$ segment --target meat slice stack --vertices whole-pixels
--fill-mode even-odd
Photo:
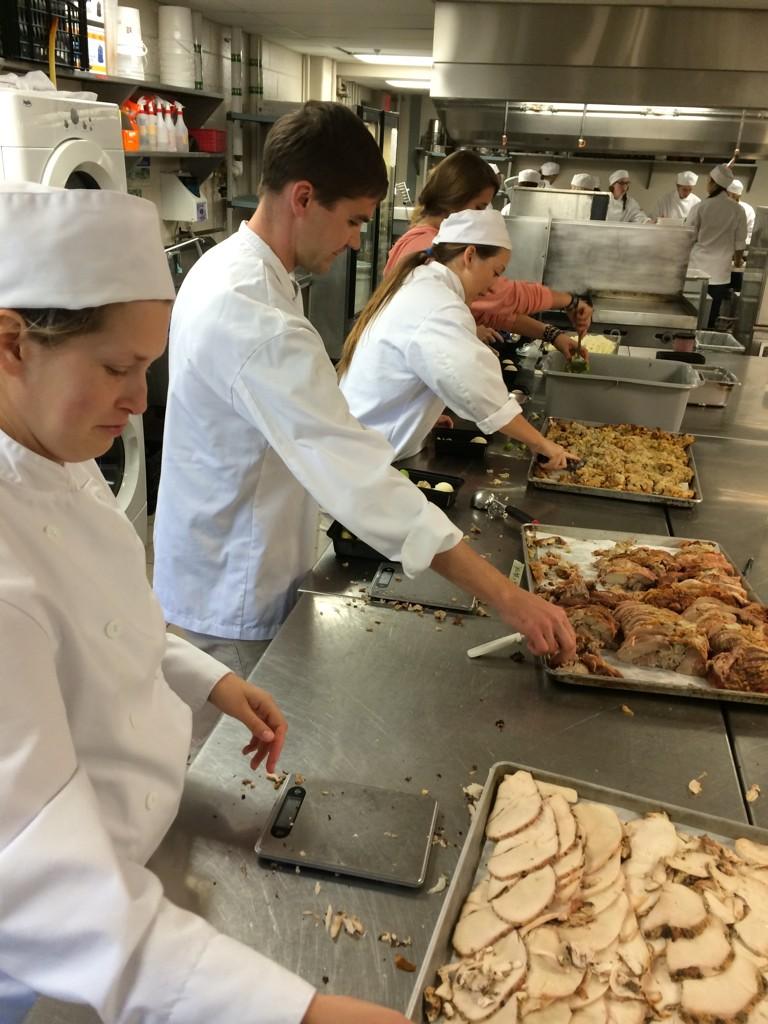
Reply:
[[[669,669],[689,675],[703,675],[707,664],[708,646],[706,635],[701,632],[695,624],[666,609],[649,606],[639,602],[624,602],[615,610],[614,614],[622,629],[624,640],[616,655],[621,661],[642,666]]]
[[[610,807],[579,800],[576,791],[538,782],[525,771],[504,778],[485,831],[496,844],[488,862],[488,873],[467,898],[452,938],[457,959],[438,970],[440,985],[424,991],[427,1021],[457,1021],[475,1024],[743,1024],[768,1024],[768,848],[746,839],[737,839],[732,850],[704,835],[681,834],[662,812],[622,823]]]

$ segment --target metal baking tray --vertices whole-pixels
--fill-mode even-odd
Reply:
[[[720,689],[703,678],[675,673],[681,682],[650,681],[646,678],[632,677],[632,665],[621,666],[624,678],[610,678],[605,676],[572,674],[551,667],[542,659],[545,670],[553,680],[574,685],[642,692],[649,692],[693,698],[764,705],[768,704],[768,694],[753,692]],[[639,546],[644,545],[667,548],[679,548],[685,541],[695,540],[712,544],[735,566],[727,551],[715,541],[705,541],[701,538],[692,538],[652,535],[615,531],[610,531],[537,524],[521,527],[527,583],[529,591],[536,593],[535,582],[530,571],[529,556],[526,531],[555,534],[567,539],[595,540],[607,543],[633,540]],[[740,580],[751,600],[757,603],[762,603],[746,579],[737,571]]]
[[[688,449],[688,462],[693,474],[691,484],[694,491],[694,497],[686,498],[587,486],[570,483],[559,483],[555,480],[537,476],[535,472],[537,463],[535,454],[530,463],[527,478],[529,484],[542,489],[600,497],[614,498],[620,500],[644,503],[665,505],[674,507],[693,508],[702,502],[703,498],[701,486],[693,454],[693,444]],[[607,424],[594,421],[580,420],[569,420],[562,417],[548,417],[541,428],[542,435],[546,437],[552,420],[563,422],[575,422],[586,426],[601,427]]]
[[[677,827],[696,829],[714,836],[733,839],[743,837],[762,843],[768,843],[768,830],[604,787],[596,784],[563,776],[510,762],[498,762],[491,767],[483,792],[476,806],[475,812],[424,958],[406,1012],[407,1018],[415,1024],[422,1024],[425,1020],[422,1000],[424,988],[435,983],[437,968],[452,960],[451,936],[463,904],[472,887],[485,843],[485,826],[495,799],[497,789],[504,775],[520,770],[529,771],[539,780],[576,789],[580,799],[607,804],[641,816],[653,811],[664,811]]]

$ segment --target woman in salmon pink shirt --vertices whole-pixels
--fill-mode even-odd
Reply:
[[[486,161],[471,151],[459,150],[446,158],[432,170],[419,197],[411,219],[411,227],[391,248],[385,270],[386,276],[404,256],[430,249],[441,223],[449,214],[467,209],[482,210],[490,204],[498,189],[498,178]],[[553,290],[541,284],[500,278],[489,293],[471,304],[471,309],[478,327],[478,337],[487,342],[499,337],[497,331],[507,330],[550,342],[569,359],[577,347],[576,339],[555,327],[532,318],[530,314],[550,309],[563,309],[576,330],[585,333],[591,324],[592,307],[577,295]]]

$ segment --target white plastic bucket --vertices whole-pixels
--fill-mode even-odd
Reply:
[[[159,41],[162,47],[164,42],[175,41],[183,42],[189,45],[191,51],[193,47],[193,37],[192,12],[190,8],[174,6],[160,6],[158,15]]]
[[[116,43],[117,63],[117,74],[127,77],[145,79],[145,63],[147,48],[142,39],[141,34],[140,12],[138,9],[124,6],[118,6],[117,13],[117,39]]]

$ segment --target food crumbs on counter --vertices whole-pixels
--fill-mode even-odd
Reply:
[[[494,722],[495,726],[499,731],[503,731],[503,730],[505,726],[505,722],[503,719],[499,719]]]
[[[443,1003],[441,998],[436,995],[436,990],[434,986],[427,986],[424,991],[425,1014],[428,1024],[434,1024],[438,1019],[443,1009]]]
[[[500,479],[504,480],[508,479],[510,475],[509,472],[500,472],[498,475]]]
[[[478,604],[475,610],[475,614],[480,617],[489,617],[489,612],[480,604]]]
[[[314,886],[314,890],[313,890],[315,895],[319,895],[319,894],[321,890],[321,885],[319,881],[317,881]]]
[[[384,836],[388,838],[399,838],[399,834],[387,831],[384,831]]]
[[[620,709],[622,713],[631,717],[634,717],[634,711],[627,705],[623,704]]]
[[[416,964],[415,964],[400,954],[399,954],[394,957],[394,962],[397,969],[405,972],[412,973],[416,972]]]
[[[420,792],[422,796],[425,796],[429,795],[429,789],[425,788],[422,788]]]
[[[514,651],[509,657],[512,661],[516,663],[521,663],[525,662],[525,656],[521,650]]]
[[[394,932],[381,932],[378,937],[379,941],[387,944],[393,948],[400,948],[412,946],[412,938],[409,936],[401,938]]]
[[[689,781],[688,786],[689,791],[695,796],[698,796],[702,791],[701,779],[705,777],[707,773],[705,772],[700,776]]]
[[[479,535],[483,532],[482,531],[476,524],[472,524],[470,527],[470,533]]]
[[[437,626],[435,627],[435,631],[442,632],[442,627],[438,626]]]
[[[294,776],[296,786],[297,785],[304,785],[305,781],[305,776],[301,773],[296,772]]]
[[[761,793],[761,787],[757,784],[752,784],[749,788],[746,793],[746,799],[749,803],[756,801],[759,797]]]
[[[373,627],[366,627],[366,631],[369,632],[374,632]]]
[[[301,871],[300,866],[296,865],[295,868],[295,873],[297,874],[301,874]]]
[[[447,885],[448,879],[446,874],[440,874],[434,886],[426,891],[428,895],[438,894],[444,891]]]
[[[409,783],[412,781],[412,777],[410,776],[408,776],[404,778],[405,783],[406,782]]]
[[[285,772],[278,774],[266,772],[265,775],[266,780],[270,782],[275,790],[278,790],[288,776]]]
[[[402,582],[402,577],[400,576],[394,576],[395,582]]]
[[[461,627],[464,625],[463,620],[460,616],[455,616],[451,621],[452,625]]]
[[[502,485],[503,482],[501,478],[497,477],[496,477],[490,481],[492,486],[497,486]]]
[[[322,979],[323,984],[327,985],[329,982],[329,976],[325,975],[323,975],[321,981]]]
[[[434,618],[439,622],[443,622],[447,617],[447,613],[444,609],[439,609],[434,611]]]

